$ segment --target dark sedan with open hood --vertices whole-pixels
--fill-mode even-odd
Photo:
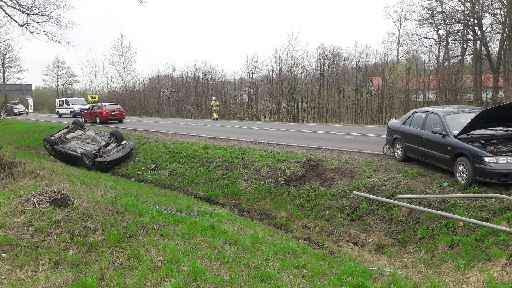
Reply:
[[[387,143],[397,160],[402,161],[412,158],[427,162],[453,171],[458,181],[465,186],[469,186],[477,180],[500,183],[512,183],[512,103],[509,103],[486,109],[469,106],[438,106],[415,109],[397,120],[393,119],[387,124]]]

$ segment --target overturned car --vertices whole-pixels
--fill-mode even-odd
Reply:
[[[122,134],[116,130],[109,132],[105,132],[88,129],[85,127],[84,123],[79,120],[74,120],[71,124],[54,134],[44,139],[44,146],[50,155],[64,162],[74,165],[84,166],[89,169],[96,169],[102,171],[107,171],[129,158],[132,153],[134,148],[134,144],[125,140]]]
[[[411,111],[399,119],[390,121],[387,127],[387,143],[397,160],[404,161],[409,158],[414,158],[451,170],[462,185],[468,186],[476,180],[499,183],[512,183],[512,102],[486,109],[469,106],[439,106],[422,108]]]

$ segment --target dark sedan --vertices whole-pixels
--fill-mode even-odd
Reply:
[[[387,143],[392,149],[394,157],[401,162],[412,158],[430,163],[437,166],[451,170],[462,185],[469,186],[477,180],[498,183],[512,183],[512,103],[509,103],[487,109],[469,106],[439,106],[422,108],[411,111],[399,119],[389,121],[387,128]]]

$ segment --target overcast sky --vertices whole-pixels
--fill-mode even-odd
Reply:
[[[385,18],[384,7],[395,1],[391,0],[317,0],[313,1],[291,0],[179,0],[148,0],[146,6],[139,7],[136,0],[74,0],[70,18],[75,22],[75,27],[66,35],[70,45],[62,46],[27,37],[20,41],[25,65],[28,70],[24,81],[38,85],[42,84],[42,71],[56,55],[62,56],[80,74],[80,66],[87,57],[100,57],[106,54],[115,38],[122,32],[133,43],[138,53],[138,68],[145,73],[155,71],[171,64],[181,67],[203,61],[220,66],[228,73],[239,69],[246,55],[255,54],[266,56],[270,55],[273,49],[281,46],[291,33],[298,34],[301,41],[307,43],[310,48],[322,43],[339,45],[345,47],[351,46],[356,42],[378,46],[391,26]]]

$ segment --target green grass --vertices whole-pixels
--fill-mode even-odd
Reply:
[[[30,161],[35,167],[46,166],[58,167],[58,175],[68,175],[73,187],[87,186],[92,178],[107,182],[114,181],[119,189],[105,191],[102,184],[101,193],[116,195],[113,200],[105,197],[105,207],[124,205],[120,209],[144,218],[149,214],[162,213],[162,206],[178,219],[210,220],[202,226],[185,224],[179,239],[187,243],[199,234],[205,242],[196,243],[216,251],[205,250],[202,254],[195,250],[189,251],[179,245],[171,249],[168,256],[191,261],[185,270],[173,270],[177,279],[195,279],[196,283],[203,283],[205,276],[215,286],[236,286],[242,283],[268,283],[261,286],[334,286],[350,282],[346,287],[372,287],[376,285],[403,287],[414,286],[395,274],[370,270],[350,259],[354,258],[373,266],[375,262],[387,262],[397,270],[419,281],[424,287],[440,287],[466,280],[467,275],[476,275],[490,287],[505,287],[500,283],[511,278],[500,274],[503,263],[511,263],[510,235],[466,224],[462,225],[433,215],[413,212],[351,196],[352,191],[366,192],[390,198],[398,194],[445,193],[509,193],[509,187],[483,185],[464,192],[446,172],[413,163],[403,164],[377,157],[348,154],[315,154],[312,161],[303,153],[212,145],[203,143],[172,141],[158,137],[129,136],[137,145],[136,155],[131,162],[116,169],[113,173],[123,178],[160,187],[153,188],[106,175],[70,168],[49,158],[40,146],[42,137],[59,128],[59,125],[25,123],[6,121],[0,124],[0,131],[11,137],[0,137],[0,143],[9,154]],[[224,221],[194,207],[199,204],[180,206],[173,205],[176,199],[186,199],[192,203],[199,203],[169,191],[176,191],[227,207],[234,211],[286,232],[284,244],[279,246],[272,240],[246,235],[247,225],[261,226],[224,212],[243,224],[226,224],[236,230],[239,236],[216,239],[228,233],[223,229],[210,231],[209,225]],[[498,224],[512,224],[512,203],[496,201],[423,201],[414,203]],[[119,246],[132,239],[127,231],[137,231],[136,224],[109,223],[117,220],[98,220],[110,228],[104,230],[101,245]],[[229,269],[231,282],[204,275],[210,273],[212,264],[206,266],[202,261],[217,263],[226,257],[235,263],[228,269],[222,263],[222,274]],[[249,269],[245,271],[238,266],[254,267],[255,262],[244,262],[242,254],[217,255],[219,246],[228,251],[232,249],[242,251],[268,270]],[[312,253],[298,262],[290,263],[290,257],[275,258],[271,255],[289,254],[290,245],[300,247],[300,253]],[[87,287],[103,281],[103,274],[84,275],[77,287]],[[266,255],[260,255],[251,248],[268,245],[267,241],[274,243]],[[291,238],[305,240],[313,245],[325,247],[320,251],[312,251],[306,245],[300,244]],[[137,185],[130,199],[117,198],[130,192],[122,185]],[[293,271],[316,266],[304,270],[309,272],[308,276],[300,276]],[[321,171],[320,175],[304,174],[304,170]],[[326,275],[323,266],[338,273]],[[346,249],[347,245],[358,246],[357,250]],[[307,181],[301,182],[299,176],[305,176]],[[327,251],[338,256],[326,256]],[[164,197],[152,199],[161,193]],[[169,203],[168,195],[174,195]],[[183,282],[185,287],[193,285]]]
[[[133,162],[116,170],[116,174],[138,181],[185,192],[192,191],[221,202],[230,203],[235,202],[244,207],[267,211],[274,215],[272,222],[287,231],[296,231],[296,237],[312,237],[322,242],[340,242],[337,238],[330,235],[336,231],[344,233],[355,231],[364,235],[363,239],[351,239],[371,250],[385,251],[400,256],[404,248],[419,256],[420,261],[431,267],[439,267],[450,261],[458,271],[468,271],[478,265],[511,257],[509,249],[510,235],[489,229],[456,223],[433,215],[417,213],[404,214],[401,208],[356,198],[350,194],[355,190],[391,198],[395,195],[406,193],[456,193],[462,190],[448,174],[437,170],[429,171],[423,167],[411,167],[384,159],[364,158],[360,159],[351,155],[345,155],[338,159],[320,159],[321,165],[337,167],[337,175],[342,175],[332,187],[313,182],[305,185],[285,185],[282,180],[303,172],[301,166],[306,156],[298,153],[267,151],[234,147],[223,147],[207,144],[156,141],[152,139],[135,137],[138,147],[138,154]],[[465,216],[501,224],[512,224],[511,211],[512,203],[500,201],[424,201],[419,204]],[[486,191],[500,189],[492,186],[482,188]],[[364,243],[369,239],[373,240],[373,244]],[[301,229],[305,225],[314,229]],[[343,178],[344,173],[351,176]]]
[[[274,229],[235,215],[230,212],[169,190],[138,183],[114,176],[67,166],[48,157],[33,143],[40,143],[42,137],[59,126],[6,121],[0,123],[2,154],[12,158],[23,159],[25,165],[16,180],[3,183],[0,189],[0,251],[2,255],[0,270],[0,287],[414,287],[411,283],[396,275],[386,276],[365,267],[347,255],[330,256],[327,252],[314,249]],[[22,200],[46,187],[61,187],[75,199],[75,205],[66,209],[26,209]]]

